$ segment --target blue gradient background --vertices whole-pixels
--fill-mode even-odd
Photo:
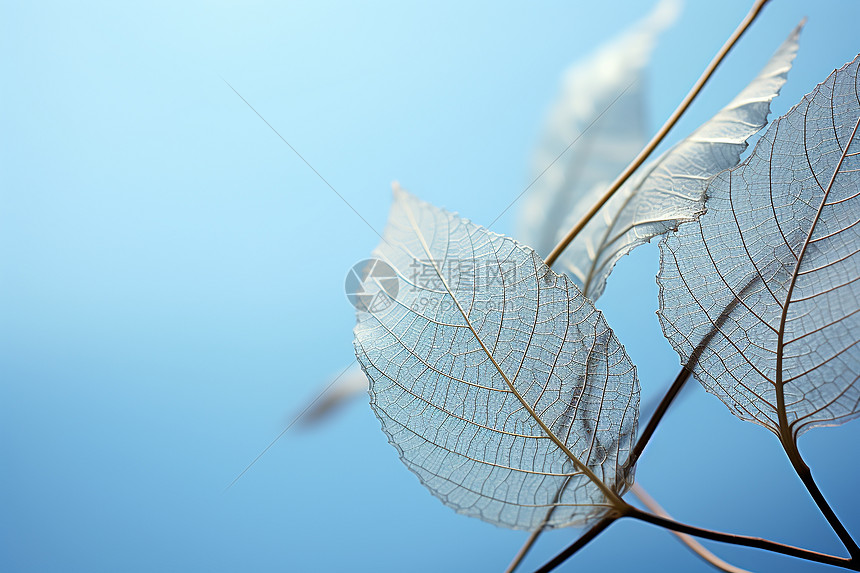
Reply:
[[[648,11],[650,3],[627,1],[591,3],[435,3],[431,5],[250,2],[130,3],[5,2],[0,10],[0,194],[0,562],[0,570],[13,572],[445,570],[500,571],[527,536],[457,515],[432,497],[400,463],[363,399],[317,430],[293,433],[279,442],[226,494],[222,490],[351,357],[353,314],[341,287],[348,267],[368,255],[379,239],[220,79],[228,79],[377,230],[384,226],[393,178],[422,198],[488,224],[528,183],[528,159],[561,73],[570,63]],[[841,551],[770,433],[735,419],[719,401],[694,386],[668,416],[641,461],[637,478],[675,517],[701,526],[766,537],[827,552]],[[674,138],[688,132],[729,100],[755,73],[803,15],[810,17],[795,68],[773,111],[781,114],[860,49],[856,31],[860,3],[779,1],[769,6],[674,132]],[[620,262],[600,305],[638,366],[646,401],[666,386],[678,370],[678,358],[663,339],[655,316],[657,248],[652,244]],[[748,1],[690,2],[677,25],[664,34],[653,59],[649,109],[653,128],[665,119],[748,9]],[[665,532],[645,524],[622,521],[565,566],[567,571],[711,571]],[[823,490],[851,530],[860,535],[856,423],[803,436],[801,447]],[[821,567],[745,549],[711,545],[724,558],[753,570],[824,571]],[[543,537],[525,565],[533,568],[566,545],[578,532],[556,530]],[[493,228],[513,232],[511,211]]]

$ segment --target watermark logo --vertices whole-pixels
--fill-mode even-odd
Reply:
[[[409,267],[409,277],[412,285],[411,290],[416,291],[429,291],[442,292],[452,287],[456,288],[466,284],[469,289],[488,292],[515,283],[517,275],[517,262],[512,260],[488,260],[449,258],[444,260],[430,259],[414,259]]]
[[[501,259],[487,260],[449,258],[444,260],[428,259],[412,261],[400,279],[393,267],[381,259],[366,259],[354,265],[347,275],[345,282],[346,295],[350,302],[357,310],[370,313],[380,312],[388,308],[396,301],[418,313],[436,315],[457,310],[457,298],[462,297],[470,310],[490,311],[503,308],[506,289],[518,282],[518,266],[516,261]]]
[[[399,291],[399,283],[396,272],[390,265],[380,259],[366,259],[354,265],[349,271],[345,280],[345,290],[348,300],[357,310],[370,313],[382,311],[389,307],[394,301]]]

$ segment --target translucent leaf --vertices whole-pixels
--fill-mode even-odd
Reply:
[[[434,495],[459,512],[507,527],[533,529],[541,524],[550,506],[557,505],[550,527],[583,522],[606,513],[612,496],[619,496],[633,480],[633,471],[625,465],[636,432],[639,392],[635,369],[603,317],[566,277],[552,272],[532,249],[423,202],[398,189],[382,243],[373,254],[395,270],[399,288],[377,283],[378,290],[390,295],[389,304],[377,304],[373,312],[358,311],[355,332],[356,354],[371,383],[371,405],[404,463]]]
[[[674,22],[680,9],[680,0],[662,0],[652,12],[624,33],[600,48],[589,58],[572,66],[565,74],[558,99],[551,109],[542,138],[534,159],[536,182],[522,201],[517,237],[541,254],[547,255],[555,245],[566,216],[583,196],[597,186],[605,188],[635,157],[647,141],[647,124],[644,112],[644,72],[659,34]],[[575,144],[558,159],[560,154],[575,140]]]
[[[708,187],[707,213],[698,222],[684,225],[661,243],[661,305],[660,318],[667,337],[685,361],[690,360],[693,346],[714,328],[715,332],[696,361],[694,374],[708,390],[722,399],[737,416],[795,438],[810,427],[838,424],[857,415],[860,391],[856,384],[860,369],[860,224],[860,135],[857,130],[860,117],[857,77],[859,57],[829,77],[784,116],[773,122],[747,161],[735,169],[719,175]]]
[[[594,301],[602,294],[608,277],[617,260],[637,246],[647,242],[684,222],[694,220],[703,210],[705,188],[709,179],[721,171],[735,166],[747,145],[746,141],[766,124],[771,101],[778,95],[797,52],[801,24],[789,36],[754,80],[727,106],[689,136],[653,162],[643,167],[621,188],[580,233],[559,259],[557,267],[568,271],[585,294]],[[582,217],[603,193],[609,184],[597,184],[577,202],[559,231],[557,239],[561,239]]]

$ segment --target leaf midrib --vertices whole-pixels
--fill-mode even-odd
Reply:
[[[776,360],[776,381],[775,385],[777,402],[777,412],[781,439],[785,442],[793,439],[787,419],[787,412],[785,402],[783,374],[783,363],[785,328],[787,319],[788,309],[792,301],[791,298],[808,245],[812,243],[812,237],[836,178],[839,174],[842,165],[860,127],[860,116],[858,119],[829,181],[798,256],[789,284],[782,309],[777,335]],[[806,135],[807,115],[804,114],[804,149],[806,149]]]
[[[621,509],[628,505],[590,469],[573,454],[569,449],[542,420],[531,406],[517,390],[473,327],[465,311],[452,291],[431,252],[429,247],[409,205],[404,202],[404,209],[410,224],[446,291],[455,304],[472,334],[503,379],[512,393],[520,402],[530,415],[540,426],[551,440],[569,457],[576,467],[598,487],[614,507]],[[539,296],[540,288],[537,289]]]

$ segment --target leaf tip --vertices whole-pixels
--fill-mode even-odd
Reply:
[[[403,188],[397,180],[391,181],[391,187],[394,203],[410,198],[411,194]]]

